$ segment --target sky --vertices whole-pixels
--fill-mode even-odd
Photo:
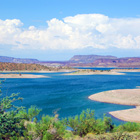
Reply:
[[[89,55],[93,54],[100,55],[111,55],[119,57],[140,57],[140,12],[139,8],[140,4],[140,0],[0,0],[0,56],[9,56],[19,58],[35,58],[40,60],[57,61],[61,61],[68,60],[74,55]]]

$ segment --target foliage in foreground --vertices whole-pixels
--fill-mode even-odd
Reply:
[[[95,119],[94,115],[94,111],[92,110],[87,109],[87,110],[82,112],[79,116],[77,115],[74,117],[69,117],[67,120],[67,117],[64,121],[63,119],[65,125],[69,126],[69,127],[73,128],[73,134],[81,136],[84,136],[89,133],[100,134],[106,133],[107,132],[111,132],[113,130],[114,126],[112,123],[111,118],[104,116],[103,120],[101,119]]]
[[[75,139],[80,140],[84,139],[91,140],[95,139],[100,140],[131,140],[136,138],[136,139],[140,138],[140,124],[138,123],[131,123],[129,122],[122,125],[116,126],[112,124],[111,118],[104,116],[103,119],[95,119],[94,112],[94,111],[88,109],[84,111],[79,115],[77,115],[74,117],[70,117],[60,120],[59,121],[58,116],[56,113],[54,117],[46,115],[47,116],[42,116],[40,120],[37,120],[37,117],[41,110],[35,107],[36,106],[31,106],[28,110],[22,107],[17,107],[13,105],[13,101],[14,102],[18,100],[22,100],[22,98],[18,97],[18,94],[13,94],[10,96],[3,96],[3,94],[1,94],[0,103],[0,140],[2,139],[7,140],[52,140]],[[71,127],[74,131],[70,131],[66,130],[67,126]],[[133,133],[133,132],[137,132],[138,133],[134,134]]]

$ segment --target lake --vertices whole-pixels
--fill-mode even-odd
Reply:
[[[42,109],[41,115],[44,114],[53,115],[56,110],[59,115],[60,119],[65,117],[72,116],[82,113],[80,112],[88,108],[94,110],[95,110],[95,116],[96,118],[100,118],[104,115],[102,114],[107,114],[107,116],[111,116],[107,112],[118,110],[133,108],[133,106],[120,105],[114,104],[103,103],[90,100],[88,98],[89,95],[104,91],[118,89],[131,89],[135,88],[140,85],[140,73],[138,72],[130,72],[125,75],[77,75],[79,76],[73,75],[61,75],[64,73],[28,73],[30,74],[45,75],[51,77],[49,78],[24,79],[6,79],[6,80],[2,85],[2,90],[4,94],[5,95],[9,95],[12,93],[20,93],[20,96],[24,98],[23,102],[19,102],[15,104],[21,106],[29,107],[32,105],[36,105],[37,107]],[[118,124],[123,123],[123,121],[121,121],[112,117],[113,123]]]

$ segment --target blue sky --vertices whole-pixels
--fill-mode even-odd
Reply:
[[[140,2],[139,0],[0,0],[0,55],[6,56],[35,58],[42,60],[67,60],[74,55],[79,54],[89,54],[114,55],[119,57],[136,56],[140,56],[140,12],[139,8]]]

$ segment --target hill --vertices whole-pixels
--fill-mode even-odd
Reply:
[[[76,55],[74,56],[69,60],[71,64],[72,63],[87,63],[85,64],[90,63],[91,63],[98,59],[112,59],[110,60],[115,59],[117,59],[117,57],[113,56],[109,56],[95,55]]]
[[[95,60],[92,64],[93,66],[97,66],[112,67],[140,67],[140,57],[127,57],[129,58],[124,58],[110,59],[101,59]]]
[[[4,62],[15,63],[37,63],[40,61],[36,59],[31,59],[23,58],[25,59],[19,58],[10,57],[4,56],[0,56],[0,62]]]
[[[119,58],[112,56],[106,56],[90,55],[77,55],[73,57],[72,57],[67,65],[71,66],[82,67],[116,67],[133,68],[140,68],[140,57],[129,57]]]
[[[44,70],[49,71],[50,69],[51,68],[42,65],[36,64],[29,64],[15,63],[8,63],[0,62],[0,71],[42,71],[40,70],[44,71],[42,70],[46,71]]]
[[[38,64],[34,64],[18,63],[12,63],[0,62],[0,71],[26,71],[24,72],[29,71],[37,71],[37,72],[39,71],[43,71],[47,72],[51,71],[60,72],[67,72],[75,70],[75,69],[65,66],[59,66],[55,67],[42,65]]]

